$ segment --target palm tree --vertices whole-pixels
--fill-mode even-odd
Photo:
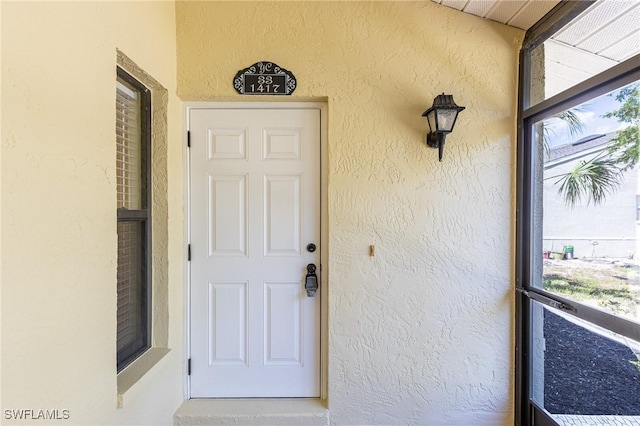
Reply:
[[[621,182],[623,172],[633,167],[639,161],[640,133],[640,83],[624,87],[616,96],[616,100],[623,103],[619,109],[606,114],[602,117],[615,117],[622,123],[627,123],[631,125],[619,132],[611,141],[609,148],[591,159],[578,162],[572,170],[564,174],[550,177],[545,179],[557,179],[555,183],[560,185],[558,190],[568,206],[574,207],[586,198],[588,204],[598,204],[603,202],[608,194],[613,193]],[[568,110],[552,117],[562,121],[568,128],[572,136],[581,133],[584,125],[575,110]],[[546,152],[548,153],[548,133],[544,134],[544,125],[542,137]]]

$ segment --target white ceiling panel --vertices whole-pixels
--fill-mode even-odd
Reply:
[[[529,1],[525,0],[514,0],[512,1],[498,1],[496,5],[492,8],[486,16],[486,18],[496,21],[501,22],[505,24],[517,14],[525,5]]]
[[[464,12],[472,14],[477,16],[485,18],[488,13],[498,2],[497,0],[485,0],[483,1],[471,1],[464,7]]]
[[[640,24],[640,3],[637,3],[637,6],[627,11],[610,22],[577,44],[577,47],[592,52],[597,53],[617,43],[621,38],[625,38],[635,30]]]
[[[640,49],[640,30],[636,30],[635,32],[606,49],[600,52],[599,55],[620,62],[625,60],[638,53]]]
[[[441,3],[442,5],[459,10],[463,10],[464,6],[468,3],[468,0],[442,0]]]
[[[518,11],[514,16],[507,21],[507,24],[522,29],[528,29],[556,6],[557,1],[553,0],[546,0],[542,1],[538,0],[533,0],[526,3],[523,8]]]
[[[570,45],[576,46],[595,32],[602,28],[606,28],[614,20],[621,16],[632,7],[639,4],[635,1],[601,1],[585,13],[555,36],[554,39],[558,40]],[[637,26],[638,22],[634,24]]]
[[[526,30],[546,14],[550,10],[558,4],[560,0],[431,0],[445,6],[477,16],[489,19]]]
[[[595,4],[560,32],[551,38],[572,47],[616,61],[622,61],[640,53],[640,0],[597,0]],[[530,28],[556,6],[561,0],[431,0],[437,3],[477,16],[499,22],[507,25],[525,30]]]

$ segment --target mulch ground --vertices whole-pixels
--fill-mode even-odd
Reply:
[[[635,354],[625,345],[596,334],[558,316],[545,309],[544,326],[545,347],[546,347],[544,368],[545,398],[544,405],[549,412],[555,414],[608,415],[640,415],[640,372],[630,361],[636,360]]]

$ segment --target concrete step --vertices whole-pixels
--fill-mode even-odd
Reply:
[[[329,412],[324,402],[318,399],[195,399],[185,401],[174,414],[174,426],[232,425],[244,426],[297,425],[312,426],[329,425]]]

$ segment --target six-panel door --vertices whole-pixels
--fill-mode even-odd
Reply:
[[[190,293],[191,397],[320,397],[320,292],[313,298],[307,296],[303,286],[307,264],[320,264],[320,249],[310,253],[306,248],[309,243],[320,246],[320,109],[195,109],[190,112],[191,147],[190,152],[190,238],[192,251]]]

